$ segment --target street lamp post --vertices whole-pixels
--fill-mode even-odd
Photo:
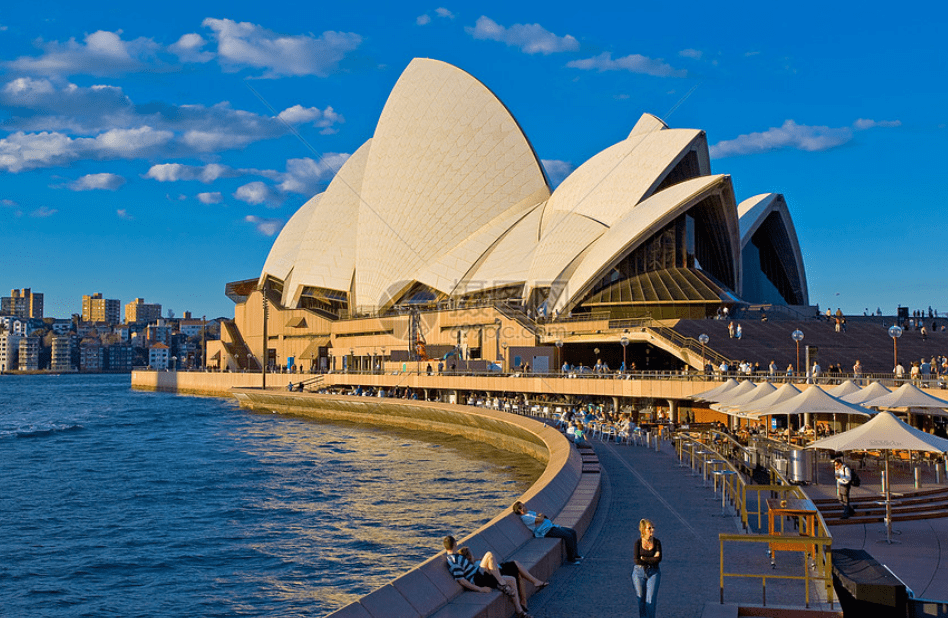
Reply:
[[[177,356],[173,356],[171,357],[172,363],[172,372],[176,372],[176,366]]]
[[[797,329],[791,333],[791,337],[796,343],[796,371],[799,372],[800,343],[804,338],[804,334],[801,330]]]
[[[557,349],[557,361],[559,364],[559,366],[563,366],[563,362],[562,353],[563,342],[560,338],[555,341],[555,345]]]
[[[623,355],[622,372],[624,375],[627,371],[627,360],[626,349],[629,343],[629,339],[624,333],[619,342],[621,344],[623,351]],[[625,331],[626,334],[629,331]]]
[[[702,373],[705,372],[706,367],[707,363],[706,358],[706,346],[709,341],[709,337],[706,333],[699,334],[698,340],[702,346],[702,365],[701,369]]]
[[[501,357],[501,330],[502,322],[500,318],[496,318],[494,322],[496,329],[496,339],[495,358],[500,359]]]
[[[507,351],[508,346],[507,342],[501,342],[501,346],[503,350],[503,358],[502,369],[504,374],[509,373],[507,358],[507,354],[506,349]]]
[[[893,338],[894,354],[894,363],[893,367],[898,367],[897,352],[897,341],[899,337],[903,334],[903,330],[900,326],[894,325],[888,329],[888,335]]]

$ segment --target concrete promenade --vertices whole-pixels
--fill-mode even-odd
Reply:
[[[719,533],[741,533],[740,523],[728,504],[729,517],[722,516],[721,498],[687,467],[681,467],[670,443],[664,443],[661,452],[642,447],[592,441],[602,467],[602,492],[598,511],[580,547],[586,559],[580,567],[564,566],[550,579],[554,584],[531,599],[531,612],[536,618],[637,616],[636,600],[631,581],[632,554],[639,518],[653,519],[665,553],[658,604],[658,616],[700,618],[708,606],[719,604]],[[830,526],[834,548],[863,549],[891,569],[918,597],[940,601],[948,600],[948,518],[893,523],[895,544],[887,544],[884,523]],[[799,574],[794,553],[777,552],[777,569],[771,569],[764,545],[725,550],[729,572]],[[729,579],[725,581],[725,603],[746,606],[762,605],[761,579]],[[767,581],[767,607],[804,607],[804,594],[801,582]],[[805,491],[814,499],[836,496],[830,471],[822,470],[823,484],[805,486]],[[831,610],[818,584],[812,584],[810,609]],[[909,475],[903,479],[893,478],[895,490],[911,490]],[[876,489],[864,486],[853,491],[858,495],[867,495]],[[841,610],[837,601],[832,610]]]
[[[563,566],[551,579],[552,585],[531,599],[529,612],[537,618],[637,616],[637,603],[631,580],[633,544],[638,536],[638,521],[643,517],[653,520],[664,554],[657,615],[670,618],[695,618],[701,616],[708,604],[718,605],[720,599],[719,578],[720,552],[718,538],[719,533],[735,534],[741,531],[739,521],[728,504],[728,516],[722,515],[721,497],[688,467],[681,467],[670,443],[664,442],[661,452],[645,447],[592,441],[603,469],[602,490],[598,511],[580,546],[585,559],[581,566]],[[736,560],[729,569],[747,573],[801,573],[802,569],[789,553],[778,553],[778,570],[772,570],[763,543],[735,549],[726,549],[726,557]],[[760,578],[754,580],[728,579],[725,583],[725,603],[748,606],[762,605]],[[803,583],[772,580],[767,583],[767,606],[804,606]],[[819,585],[811,586],[814,602],[818,599]],[[812,602],[810,608],[829,609],[828,605]]]
[[[948,517],[907,521],[894,521],[892,525],[892,543],[887,542],[885,523],[872,523],[837,525],[830,525],[834,548],[863,549],[894,572],[914,593],[917,598],[948,601]],[[852,498],[874,497],[876,504],[884,502],[875,475],[863,469],[858,473],[865,479],[861,487],[852,489]],[[807,486],[806,491],[814,499],[835,498],[836,494],[830,470],[821,468],[821,485]],[[914,491],[911,469],[902,470],[895,466],[891,468],[893,494],[907,494]],[[929,477],[924,489],[932,489],[939,486]],[[856,502],[857,509],[862,507]]]

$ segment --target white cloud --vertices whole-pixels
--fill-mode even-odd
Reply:
[[[306,195],[310,195],[316,192],[318,186],[322,183],[328,182],[351,155],[344,153],[327,153],[319,161],[309,158],[287,160],[286,172],[281,178],[280,191],[291,192]]]
[[[122,31],[110,32],[101,30],[86,36],[83,42],[77,42],[73,37],[64,43],[39,41],[38,46],[43,50],[43,54],[37,57],[24,56],[4,64],[11,72],[38,75],[68,75],[75,74],[106,75],[136,71],[153,59],[159,47],[153,40],[145,38],[126,41],[121,38]]]
[[[859,118],[854,122],[853,127],[858,130],[863,130],[878,127],[891,128],[900,127],[902,123],[898,120],[890,121],[877,121]]]
[[[134,217],[129,214],[126,209],[116,209],[116,213],[119,218],[125,220],[134,220]]]
[[[10,209],[10,213],[15,217],[22,217],[23,213],[22,209],[19,208],[19,204],[13,200],[6,198],[2,198],[4,199],[0,199],[0,206]]]
[[[200,35],[196,33],[190,33],[184,35],[167,49],[177,55],[181,60],[185,62],[206,63],[214,58],[214,53],[200,50],[206,45],[207,41]]]
[[[46,206],[42,206],[30,213],[30,217],[39,218],[47,218],[52,216],[56,214],[58,210]]]
[[[271,237],[277,234],[282,229],[284,222],[279,219],[274,219],[262,218],[252,215],[245,216],[245,221],[246,221],[252,224],[256,227],[257,231],[266,236]]]
[[[499,41],[511,46],[519,47],[524,52],[530,54],[541,53],[545,55],[558,52],[573,51],[579,49],[579,42],[571,35],[559,37],[548,31],[538,24],[518,24],[505,28],[486,16],[481,16],[476,22],[475,27],[466,29],[475,39]]]
[[[698,60],[702,58],[703,54],[704,53],[699,50],[692,49],[688,48],[680,51],[678,55],[681,57],[689,58]]]
[[[134,158],[154,151],[159,147],[171,141],[174,136],[173,132],[157,130],[147,126],[131,129],[113,129],[97,136],[94,140],[100,150],[114,153],[125,158]]]
[[[234,170],[226,166],[218,164],[209,164],[205,166],[192,166],[175,163],[154,164],[143,177],[163,182],[191,181],[196,180],[208,184],[222,177],[235,177],[240,175],[244,172]]]
[[[13,173],[44,167],[67,164],[81,158],[101,159],[118,158],[133,158],[150,154],[173,137],[170,132],[153,130],[149,127],[141,127],[136,129],[127,130],[117,129],[104,133],[94,138],[73,138],[58,132],[27,133],[21,132],[14,133],[0,140],[0,170],[6,170]]]
[[[182,138],[183,143],[195,151],[200,152],[214,152],[222,150],[241,148],[254,141],[251,137],[245,134],[233,133],[223,128],[219,130],[197,130],[187,131]]]
[[[29,134],[18,132],[0,140],[0,168],[15,173],[40,167],[44,167],[70,161],[75,158],[75,142],[67,136],[56,132],[48,132]]]
[[[554,188],[560,184],[573,170],[573,166],[569,162],[558,160],[542,160],[541,162],[545,170],[550,181]]]
[[[709,147],[711,157],[718,158],[739,155],[755,154],[780,149],[796,149],[810,152],[828,150],[842,145],[852,140],[853,132],[850,127],[833,128],[825,126],[816,126],[800,125],[791,120],[786,120],[781,127],[771,128],[766,131],[741,135],[734,139],[722,141]]]
[[[572,61],[567,63],[567,67],[585,70],[595,70],[599,72],[620,70],[661,77],[687,77],[687,71],[675,69],[660,59],[653,59],[637,54],[633,54],[620,58],[612,59],[611,52],[604,52],[598,56],[586,59]]]
[[[201,24],[213,31],[218,44],[218,60],[225,66],[239,69],[246,66],[265,69],[264,77],[303,75],[327,76],[336,70],[339,62],[350,52],[356,49],[362,42],[362,38],[354,33],[327,31],[318,37],[311,35],[282,35],[248,22],[236,22],[232,20],[207,18]]]
[[[223,198],[221,192],[204,192],[202,193],[198,193],[197,197],[200,202],[204,204],[217,204],[222,202]]]
[[[57,165],[83,157],[100,158],[114,157],[133,158],[144,156],[193,157],[204,153],[244,147],[255,142],[279,138],[288,134],[287,124],[297,125],[303,123],[318,127],[325,134],[333,133],[346,120],[329,105],[324,109],[295,105],[274,116],[265,116],[231,108],[227,102],[208,107],[200,105],[170,105],[159,101],[137,106],[119,88],[107,85],[80,87],[57,78],[38,78],[19,77],[0,86],[0,104],[8,113],[3,124],[7,131],[18,131],[0,141],[0,168],[15,172],[27,169]],[[41,136],[61,142],[59,146],[51,149],[49,143],[30,155],[15,142],[40,141]]]
[[[233,195],[235,198],[246,203],[254,205],[263,203],[269,206],[275,202],[279,201],[279,197],[274,192],[271,187],[260,181],[254,181],[241,186],[236,191]]]
[[[422,26],[431,23],[431,18],[428,14],[423,14],[416,18],[416,25]]]
[[[454,19],[455,15],[449,10],[443,7],[440,7],[435,10],[435,12],[439,17],[444,18]]]
[[[99,173],[97,174],[89,174],[81,177],[68,185],[73,191],[102,190],[108,190],[112,191],[116,190],[125,184],[125,179],[121,176],[109,173]]]
[[[336,130],[332,125],[345,122],[344,118],[335,112],[332,107],[327,107],[324,111],[314,107],[309,108],[305,108],[300,105],[296,105],[281,112],[277,117],[290,125],[303,124],[313,124],[314,126],[323,128],[322,134],[336,133]]]

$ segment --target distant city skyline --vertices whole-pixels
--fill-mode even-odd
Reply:
[[[370,137],[390,89],[412,57],[431,57],[453,63],[490,87],[523,127],[554,185],[589,157],[626,137],[641,113],[654,113],[674,128],[706,129],[714,173],[732,174],[737,201],[765,192],[784,193],[802,246],[812,304],[857,314],[878,309],[891,316],[899,305],[945,312],[946,275],[938,267],[945,233],[940,223],[942,143],[948,126],[947,52],[939,42],[946,9],[930,6],[927,18],[823,4],[793,8],[739,2],[721,10],[703,3],[662,6],[611,6],[580,11],[567,3],[484,3],[476,7],[415,3],[293,7],[247,3],[171,3],[145,18],[127,3],[101,2],[93,12],[81,4],[10,5],[0,12],[0,138],[0,295],[24,287],[45,294],[45,315],[59,318],[82,312],[82,296],[98,292],[124,305],[138,297],[179,315],[233,316],[233,304],[223,295],[226,282],[258,277],[276,233],[303,203],[325,187],[344,160]]]

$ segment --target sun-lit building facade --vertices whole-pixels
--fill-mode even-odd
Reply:
[[[217,359],[242,356],[250,368],[266,354],[270,364],[316,367],[318,357],[331,358],[333,349],[355,358],[357,345],[389,359],[394,349],[411,349],[420,329],[446,346],[471,346],[484,358],[498,357],[500,344],[492,345],[484,327],[515,320],[527,326],[584,316],[667,319],[707,317],[723,306],[751,303],[808,305],[803,259],[785,200],[778,194],[759,195],[738,205],[729,175],[712,174],[706,135],[698,129],[673,129],[654,116],[645,113],[624,139],[584,162],[553,191],[536,153],[511,113],[489,89],[461,69],[435,60],[413,59],[394,86],[373,135],[344,164],[326,190],[303,205],[280,232],[258,278],[228,285],[228,294],[238,305]],[[265,353],[262,338],[263,310],[255,307],[266,293],[270,341]],[[510,346],[543,343],[535,332]],[[458,314],[476,307],[481,313],[479,321]]]

